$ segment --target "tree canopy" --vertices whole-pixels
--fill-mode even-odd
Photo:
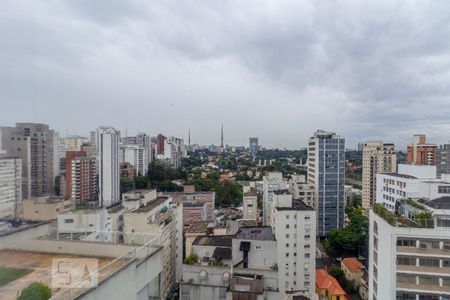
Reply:
[[[51,289],[47,286],[44,284],[40,282],[33,282],[21,291],[20,294],[17,299],[20,300],[46,300],[50,298],[52,294]]]

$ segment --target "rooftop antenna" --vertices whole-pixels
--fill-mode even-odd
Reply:
[[[223,122],[221,125],[221,145],[222,149],[224,146],[224,142],[223,127]]]

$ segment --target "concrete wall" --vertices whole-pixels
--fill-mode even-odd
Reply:
[[[0,237],[0,249],[14,248],[15,245],[21,241],[33,239],[44,235],[48,235],[50,232],[51,225],[52,224],[48,223],[37,225],[24,230],[1,236]]]
[[[148,294],[151,294],[155,292],[154,281],[157,281],[163,268],[163,264],[162,251],[159,251],[141,261],[135,261],[127,266],[104,282],[102,282],[94,289],[87,292],[76,299],[88,300],[109,299],[109,300],[138,299],[138,293],[144,289],[148,289]]]
[[[90,242],[74,241],[53,240],[35,239],[28,240],[21,240],[10,246],[4,248],[10,248],[20,250],[46,253],[67,254],[86,256],[105,257],[111,257],[115,258],[120,256],[123,254],[136,248],[135,246],[131,246],[110,244]]]
[[[236,263],[242,260],[243,256],[243,252],[239,250],[241,241],[247,241],[251,243],[251,248],[248,254],[248,267],[258,269],[270,269],[273,265],[277,263],[277,245],[276,241],[264,240],[255,240],[237,239],[233,239],[232,242],[233,243],[232,250],[233,263]],[[261,251],[256,249],[260,247]],[[242,267],[242,265],[239,266]]]

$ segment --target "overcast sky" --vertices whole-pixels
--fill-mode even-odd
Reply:
[[[302,148],[316,129],[333,130],[346,137],[348,147],[354,147],[360,141],[380,138],[405,147],[414,133],[426,133],[430,142],[442,143],[450,141],[450,1],[385,1],[381,0],[329,1],[261,1],[138,1],[108,0],[40,1],[1,0],[0,8],[0,125],[10,125],[22,121],[43,122],[62,133],[86,135],[99,125],[111,125],[131,135],[140,130],[155,135],[160,132],[186,138],[190,127],[192,141],[203,144],[220,143],[220,124],[224,122],[225,144],[248,144],[248,136],[258,136],[261,144],[268,147]]]

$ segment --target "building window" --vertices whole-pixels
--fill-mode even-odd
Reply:
[[[289,253],[286,253],[286,257],[289,257]]]
[[[309,259],[310,258],[310,254],[309,253],[305,253],[305,259]]]
[[[255,249],[258,250],[262,250],[262,246],[255,246]]]
[[[288,238],[289,238],[289,234],[286,234],[285,237]]]
[[[286,224],[286,229],[289,229],[290,226],[288,225],[290,224]]]
[[[397,242],[397,246],[406,247],[416,247],[416,240],[408,239],[406,239],[398,238]]]
[[[66,219],[65,218],[64,223],[74,223],[74,219]]]
[[[286,248],[289,248],[289,243],[286,243]]]

